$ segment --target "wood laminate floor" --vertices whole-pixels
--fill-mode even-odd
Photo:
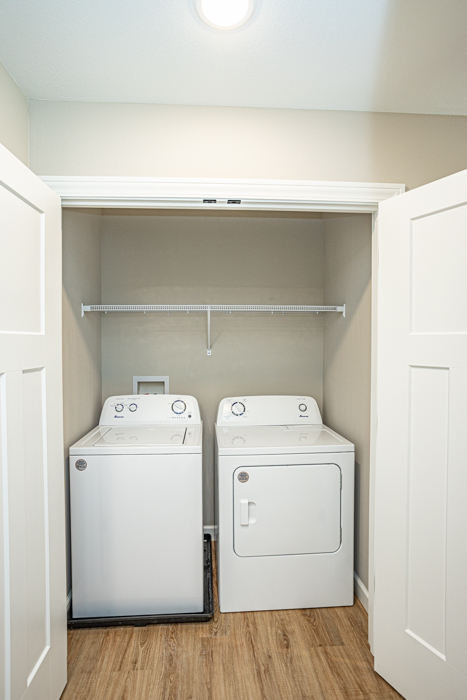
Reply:
[[[211,622],[199,624],[161,625],[143,627],[105,628],[69,631],[69,680],[61,700],[384,700],[402,697],[373,671],[373,660],[367,642],[367,615],[358,600],[353,607],[263,612],[219,614],[215,590],[216,614]]]

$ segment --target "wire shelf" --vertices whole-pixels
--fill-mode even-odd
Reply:
[[[201,304],[197,305],[167,304],[149,304],[145,305],[135,304],[126,305],[118,304],[105,304],[89,305],[81,304],[81,317],[87,312],[100,312],[107,313],[130,312],[138,313],[157,312],[164,312],[168,314],[172,312],[207,312],[207,354],[211,356],[211,334],[210,329],[212,312],[222,312],[229,314],[234,312],[245,313],[278,313],[282,314],[289,313],[310,313],[319,314],[329,312],[340,312],[345,318],[345,305],[261,305],[255,304],[233,305],[211,305]]]
[[[296,313],[305,312],[312,313],[339,312],[345,314],[345,305],[338,306],[296,305],[206,305],[202,304],[198,305],[174,305],[170,304],[146,305],[124,305],[120,304],[112,305],[108,304],[104,305],[86,305],[82,304],[82,317],[87,312],[95,311],[107,313],[110,312],[162,312],[166,311],[183,312],[206,312],[209,310],[212,312],[267,312]]]

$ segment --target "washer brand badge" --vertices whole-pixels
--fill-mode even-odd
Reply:
[[[238,474],[238,480],[242,483],[246,483],[249,479],[249,475],[247,472],[243,471]]]
[[[86,460],[82,459],[80,459],[75,462],[75,467],[80,471],[86,470],[87,464]]]

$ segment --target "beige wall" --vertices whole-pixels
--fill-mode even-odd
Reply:
[[[303,216],[289,218],[278,216],[210,216],[156,215],[138,216],[103,216],[102,221],[102,303],[215,303],[322,304],[322,220]],[[132,375],[170,375],[170,392],[192,394],[198,399],[204,424],[205,524],[213,524],[213,427],[219,401],[226,396],[240,394],[311,394],[322,406],[322,374],[323,360],[322,317],[293,315],[235,315],[215,314],[212,318],[212,357],[206,355],[206,318],[204,314],[125,314],[109,314],[102,317],[103,397],[132,391]]]
[[[13,79],[2,64],[0,62],[0,143],[2,144],[26,165],[28,164],[28,104],[27,99]]]
[[[63,367],[65,469],[68,463],[68,448],[98,423],[101,407],[101,319],[99,314],[89,314],[81,318],[80,303],[99,303],[101,290],[100,229],[101,216],[99,210],[91,214],[82,212],[76,213],[65,209],[63,216]]]
[[[30,101],[31,168],[39,175],[54,175],[180,176],[297,179],[404,183],[411,188],[467,168],[467,117],[405,114],[217,107],[205,107]]]
[[[368,589],[369,523],[370,414],[371,310],[371,236],[372,232],[371,215],[324,215],[323,222],[324,246],[324,304],[346,303],[346,318],[331,314],[326,315],[324,326],[324,421],[355,444],[356,453],[355,524],[355,570],[364,584]]]

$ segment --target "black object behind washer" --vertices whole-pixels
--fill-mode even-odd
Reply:
[[[212,565],[212,557],[211,536],[205,533],[204,538],[204,608],[202,612],[194,613],[181,613],[133,616],[105,617],[76,618],[70,617],[68,621],[68,629],[121,626],[144,626],[152,624],[168,624],[194,622],[207,622],[213,617],[214,611]]]

